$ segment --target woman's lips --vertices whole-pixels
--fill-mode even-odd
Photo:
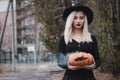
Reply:
[[[80,26],[82,24],[77,24],[77,26]]]

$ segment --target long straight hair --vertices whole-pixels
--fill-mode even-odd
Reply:
[[[75,11],[71,12],[71,13],[68,17],[66,21],[65,27],[64,34],[65,43],[68,44],[68,42],[72,42],[73,36],[72,24],[76,13],[76,11]],[[86,15],[85,14],[85,19],[83,28],[82,33],[82,38],[81,42],[92,42],[91,35],[91,34],[88,30],[88,23]]]

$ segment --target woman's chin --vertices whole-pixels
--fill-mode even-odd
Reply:
[[[81,26],[77,26],[74,28],[80,29],[83,27]]]

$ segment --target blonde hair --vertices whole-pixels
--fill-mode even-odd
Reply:
[[[77,11],[75,11],[71,12],[72,13],[68,16],[65,26],[64,35],[65,43],[68,44],[68,42],[72,42],[73,37],[72,36],[73,34],[72,25],[76,12]],[[82,36],[82,40],[80,41],[85,42],[92,42],[91,35],[91,34],[88,30],[88,23],[86,15],[85,14],[85,18],[82,34],[83,32]]]

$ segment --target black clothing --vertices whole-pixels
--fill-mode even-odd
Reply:
[[[66,71],[64,75],[63,80],[95,80],[92,69],[86,69],[72,70],[68,69],[68,64],[69,54],[77,52],[84,52],[91,53],[93,55],[96,65],[95,69],[96,68],[99,67],[101,63],[99,55],[98,47],[96,39],[93,35],[91,35],[92,41],[93,42],[80,42],[80,43],[73,39],[72,38],[72,42],[68,42],[68,44],[66,45],[64,40],[64,36],[60,39],[58,48],[57,59],[58,65],[63,68],[67,70]]]

